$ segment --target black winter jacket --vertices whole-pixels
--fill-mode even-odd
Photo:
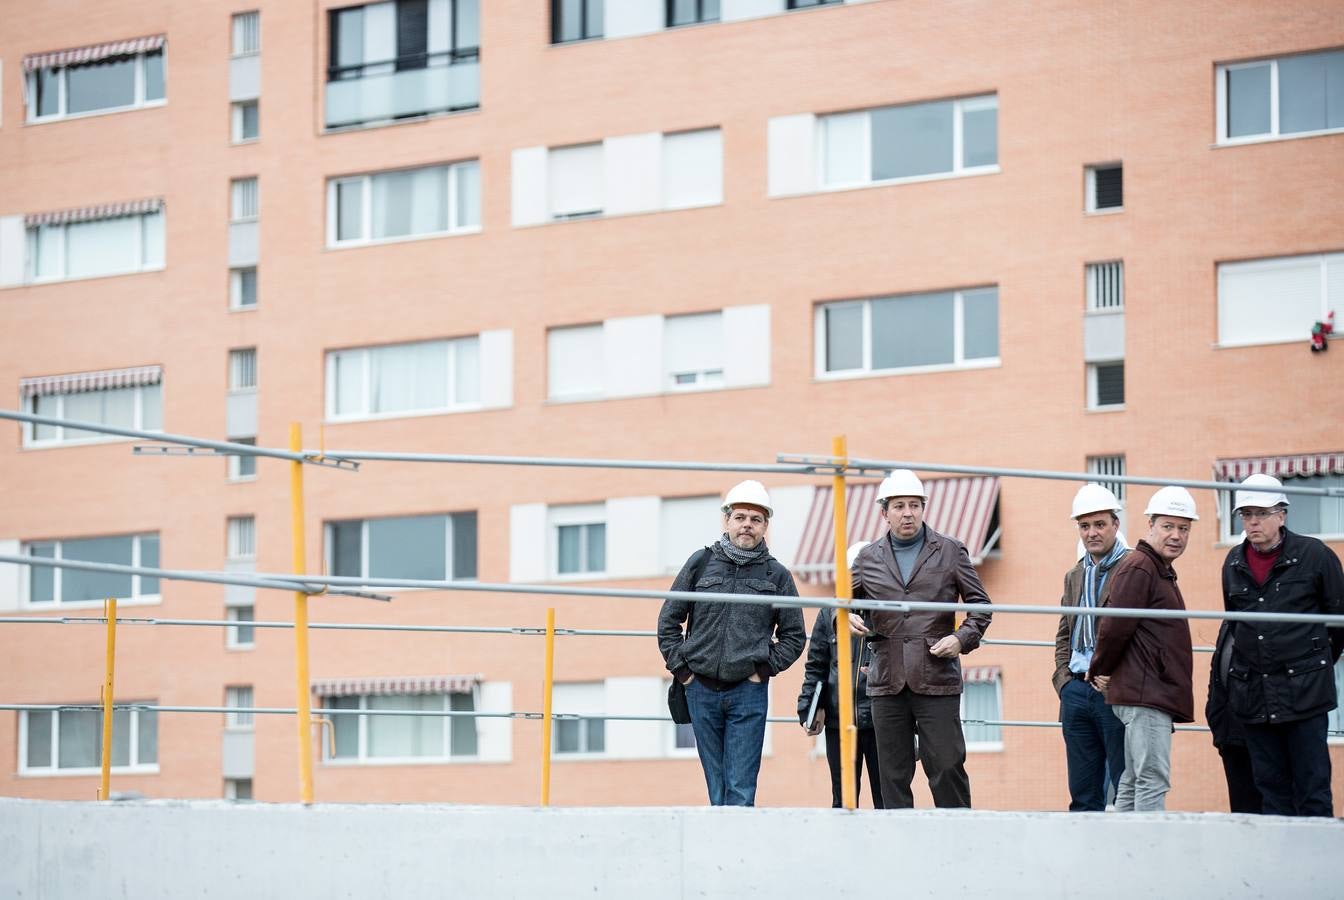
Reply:
[[[1234,649],[1227,679],[1228,709],[1245,723],[1276,724],[1305,719],[1335,708],[1337,701],[1333,666],[1344,649],[1344,629],[1328,629],[1321,623],[1233,622]],[[1230,550],[1221,574],[1225,609],[1231,611],[1344,614],[1344,576],[1339,559],[1329,547],[1317,539],[1293,533],[1284,528],[1280,555],[1263,585],[1257,585],[1246,561],[1246,541]]]
[[[790,667],[800,656],[807,638],[801,609],[796,607],[667,599],[660,610],[657,627],[659,647],[668,668],[683,683],[692,674],[730,686],[747,679],[753,672],[766,679]],[[671,591],[799,596],[790,572],[767,552],[763,559],[744,566],[736,565],[717,544],[691,555],[672,585]],[[689,634],[683,634],[683,623],[690,617]],[[692,584],[692,576],[698,567],[700,572]]]
[[[1227,707],[1227,682],[1233,647],[1232,622],[1224,621],[1220,626],[1211,663],[1208,697],[1205,709],[1206,720],[1211,732],[1215,748],[1246,747],[1245,727],[1241,720],[1230,713]]]
[[[803,683],[798,700],[799,722],[805,725],[816,684],[824,678],[826,684],[819,707],[826,711],[828,726],[839,721],[839,681],[838,656],[834,625],[835,610],[823,608],[819,610],[810,638]],[[851,660],[858,674],[851,682],[857,727],[861,729],[872,729],[871,702],[866,690],[869,644],[856,637],[851,637]]]

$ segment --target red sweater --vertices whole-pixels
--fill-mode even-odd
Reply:
[[[1247,546],[1246,561],[1257,586],[1265,584],[1274,565],[1280,556],[1282,548],[1282,541],[1272,549],[1265,552],[1260,551],[1248,542]]]

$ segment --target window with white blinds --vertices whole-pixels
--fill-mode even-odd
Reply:
[[[600,215],[603,210],[603,147],[600,142],[552,149],[549,153],[547,179],[549,212],[553,218],[560,219]]]
[[[664,209],[681,209],[722,203],[723,189],[722,167],[723,163],[722,134],[720,129],[715,128],[664,135],[662,145],[662,157]]]
[[[552,399],[569,399],[600,396],[604,389],[603,327],[599,324],[573,327],[555,328],[548,330],[548,396]]]
[[[233,14],[232,19],[232,53],[234,57],[250,55],[258,53],[260,49],[260,14],[258,10]]]
[[[247,560],[254,559],[256,554],[255,527],[255,517],[251,516],[228,517],[227,524],[227,546],[226,551],[228,560]]]
[[[1107,312],[1124,310],[1124,270],[1122,261],[1112,261],[1086,265],[1086,307],[1089,312]]]
[[[663,357],[666,388],[674,390],[699,389],[723,385],[724,350],[722,313],[717,311],[710,313],[667,317],[664,322],[663,337]]]
[[[1344,308],[1344,253],[1298,256],[1218,264],[1218,341],[1221,346],[1239,346],[1308,340],[1314,323],[1325,318],[1330,310]]]
[[[255,390],[258,384],[257,373],[257,352],[255,348],[243,348],[229,351],[229,391]]]
[[[255,176],[250,178],[234,179],[231,183],[231,222],[253,221],[258,218],[259,206],[259,197],[258,180]]]
[[[721,526],[721,499],[716,495],[694,497],[670,498],[662,500],[660,507],[660,564],[664,573],[675,574],[695,551],[714,539]]]
[[[1097,483],[1111,491],[1117,498],[1123,502],[1126,496],[1126,483],[1109,479],[1126,474],[1125,455],[1106,455],[1104,456],[1088,456],[1087,461],[1087,471],[1098,476]]]
[[[225,698],[225,706],[231,709],[246,709],[254,706],[254,688],[250,686],[234,686],[226,687]],[[226,727],[234,729],[252,729],[254,725],[254,712],[231,712],[226,713]]]

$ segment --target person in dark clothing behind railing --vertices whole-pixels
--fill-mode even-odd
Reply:
[[[711,805],[753,806],[768,714],[769,679],[791,666],[801,654],[807,637],[802,612],[799,607],[668,599],[662,606],[657,622],[657,639],[668,670],[685,686],[687,702]],[[722,505],[724,532],[718,542],[691,555],[671,586],[671,591],[797,597],[796,587],[790,572],[770,554],[764,539],[773,510],[765,487],[750,479],[731,488]]]
[[[837,610],[824,608],[819,611],[811,634],[803,684],[798,699],[799,720],[809,736],[814,736],[824,729],[826,754],[831,777],[832,807],[842,807],[840,734],[841,730],[838,657],[834,625]],[[868,767],[870,792],[874,809],[883,809],[876,741],[871,714],[871,701],[866,692],[868,644],[851,636],[851,658],[853,669],[851,683],[856,729],[854,765],[856,797],[861,793],[864,762]],[[807,718],[818,682],[824,685],[812,727],[808,728]],[[851,567],[858,552],[869,542],[859,542],[849,548],[848,560]]]
[[[1212,739],[1222,761],[1228,790],[1230,812],[1260,814],[1263,810],[1262,797],[1254,782],[1251,760],[1246,744],[1245,725],[1228,711],[1226,685],[1233,650],[1232,623],[1224,621],[1219,630],[1211,667],[1208,698],[1205,710],[1206,720],[1212,734]]]

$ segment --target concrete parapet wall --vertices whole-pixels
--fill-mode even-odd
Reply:
[[[1329,819],[1301,820],[1216,814],[1122,815],[920,810],[899,812],[767,809],[466,807],[443,805],[321,805],[235,804],[221,801],[59,802],[0,798],[0,896],[48,900],[95,897],[156,898],[282,896],[293,898],[380,897],[636,897],[640,900],[698,897],[979,896],[1044,898],[1069,895],[1082,877],[1089,897],[1339,897],[1338,862],[1344,855],[1344,822]],[[842,876],[834,872],[839,847],[851,866]]]

